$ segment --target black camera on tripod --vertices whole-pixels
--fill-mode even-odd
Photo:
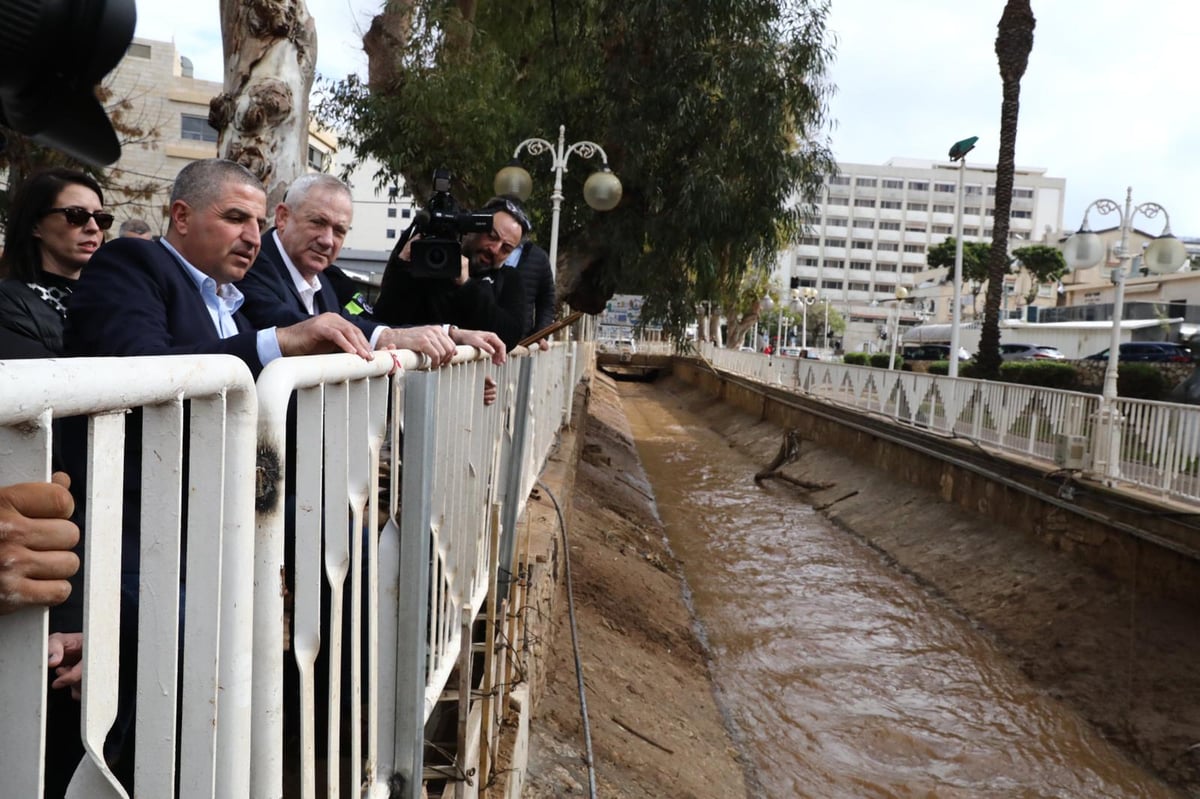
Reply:
[[[410,253],[410,272],[415,278],[454,279],[461,275],[461,238],[464,233],[490,231],[493,223],[492,213],[475,213],[463,211],[450,193],[451,173],[447,168],[436,169],[433,175],[434,192],[424,209],[417,214],[409,234],[419,234],[420,238],[412,241]]]

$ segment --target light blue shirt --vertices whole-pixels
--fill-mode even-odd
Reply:
[[[180,263],[197,288],[219,335],[223,339],[236,335],[238,331],[234,315],[244,302],[244,295],[232,284],[219,284],[211,277],[200,271],[186,260],[166,239],[162,238],[160,242]],[[271,361],[282,356],[277,339],[275,326],[257,331],[256,346],[259,359],[264,367]]]
[[[502,266],[517,267],[522,253],[524,245],[522,244],[514,249]]]

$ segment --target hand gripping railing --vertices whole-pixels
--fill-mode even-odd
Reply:
[[[180,797],[249,796],[249,753],[243,743],[250,724],[250,659],[252,585],[253,447],[256,412],[250,372],[236,357],[211,356],[0,362],[0,483],[47,480],[50,472],[53,418],[88,416],[84,600],[83,740],[87,753],[73,776],[68,797],[127,796],[104,763],[104,742],[118,710],[121,554],[126,409],[142,408],[139,595],[135,791],[138,796],[172,796],[178,783]],[[0,618],[0,708],[0,770],[6,796],[41,797],[45,726],[47,610],[28,609]],[[181,612],[180,555],[186,528],[187,607],[182,620],[191,643],[184,649],[181,682],[177,659]],[[188,484],[183,484],[184,458],[188,461]],[[185,400],[190,403],[185,441]],[[184,519],[183,496],[191,496]],[[178,706],[181,736],[175,737]]]

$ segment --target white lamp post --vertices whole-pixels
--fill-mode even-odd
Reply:
[[[620,181],[608,166],[606,153],[599,145],[589,141],[577,142],[567,146],[565,142],[565,126],[560,126],[557,146],[542,138],[530,138],[520,143],[514,151],[512,163],[499,170],[494,180],[494,192],[498,195],[514,195],[525,201],[532,194],[532,177],[516,160],[523,149],[536,156],[548,151],[552,157],[551,171],[556,175],[552,196],[552,221],[549,257],[552,273],[556,271],[560,210],[564,196],[562,192],[562,174],[567,171],[567,161],[573,153],[587,160],[598,154],[601,158],[603,166],[586,180],[584,186],[584,198],[588,205],[597,211],[608,211],[616,207],[623,195]]]
[[[960,346],[963,246],[963,174],[965,170],[965,157],[974,147],[979,137],[971,137],[955,143],[949,151],[950,162],[959,161],[955,232],[956,243],[952,308],[952,322],[950,348],[952,356],[949,362],[948,377],[955,378],[958,374],[958,360],[955,356]]]
[[[900,303],[908,297],[909,291],[903,286],[897,286],[895,290],[894,313],[894,318],[892,328],[890,347],[889,364],[888,369],[893,371],[894,367],[897,346],[899,319]],[[952,357],[951,362],[957,359]]]
[[[1102,215],[1117,213],[1120,219],[1120,243],[1114,253],[1118,259],[1118,265],[1110,274],[1115,287],[1110,344],[1097,422],[1098,446],[1094,448],[1094,469],[1109,478],[1120,477],[1121,428],[1123,421],[1117,403],[1117,390],[1126,272],[1126,265],[1134,255],[1127,247],[1134,215],[1140,214],[1148,218],[1155,218],[1161,213],[1164,218],[1163,232],[1148,245],[1143,256],[1144,267],[1153,273],[1174,272],[1187,261],[1187,253],[1183,244],[1171,233],[1168,214],[1160,204],[1149,202],[1132,206],[1132,188],[1128,188],[1123,208],[1110,199],[1095,200],[1086,208],[1080,230],[1071,236],[1064,245],[1063,254],[1069,269],[1085,268],[1098,264],[1104,255],[1104,246],[1099,236],[1089,229],[1088,214],[1093,207]]]
[[[801,292],[801,305],[803,312],[801,349],[807,351],[807,310],[817,299],[818,293],[816,289],[812,287],[806,287]]]
[[[825,312],[824,316],[823,335],[824,339],[823,346],[823,357],[829,357],[829,307],[830,301],[828,297],[822,297]]]

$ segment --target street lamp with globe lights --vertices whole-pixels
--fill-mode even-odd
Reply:
[[[585,202],[596,211],[610,211],[619,204],[622,194],[621,182],[608,166],[607,156],[602,147],[590,141],[583,141],[565,145],[565,126],[560,126],[557,145],[541,138],[531,138],[521,142],[515,149],[512,161],[496,173],[493,188],[496,195],[514,195],[524,202],[532,194],[532,178],[517,160],[523,149],[535,156],[550,152],[552,159],[551,169],[556,176],[552,196],[552,218],[549,257],[552,273],[557,269],[557,250],[561,202],[564,198],[562,191],[562,174],[567,171],[567,161],[574,153],[587,160],[599,154],[603,166],[586,179],[583,190]]]
[[[1113,254],[1118,258],[1118,266],[1110,273],[1115,289],[1112,317],[1112,329],[1098,418],[1099,445],[1096,457],[1103,460],[1094,467],[1108,478],[1120,477],[1121,426],[1123,421],[1116,403],[1121,335],[1127,264],[1135,256],[1128,247],[1134,216],[1140,214],[1151,220],[1161,213],[1164,218],[1164,229],[1146,248],[1143,254],[1143,267],[1153,273],[1176,272],[1187,260],[1187,251],[1183,244],[1171,233],[1168,214],[1160,204],[1149,202],[1133,206],[1131,186],[1127,191],[1123,208],[1111,199],[1094,200],[1086,209],[1080,229],[1067,240],[1063,247],[1063,256],[1069,270],[1087,268],[1098,264],[1104,256],[1105,247],[1099,236],[1089,229],[1088,215],[1093,207],[1102,215],[1117,213],[1120,220],[1120,242]]]

